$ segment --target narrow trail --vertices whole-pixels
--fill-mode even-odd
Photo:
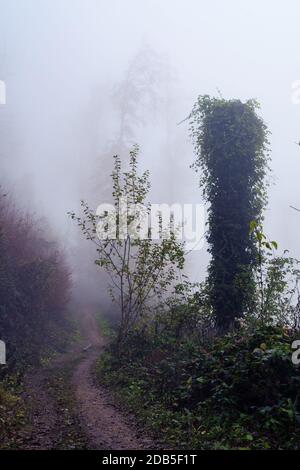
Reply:
[[[106,389],[96,384],[93,375],[93,366],[105,345],[105,340],[101,335],[95,318],[91,309],[86,308],[80,313],[79,320],[80,331],[84,345],[89,347],[84,351],[82,345],[75,346],[67,353],[59,355],[46,367],[40,367],[29,372],[25,378],[24,385],[25,389],[24,398],[28,408],[30,425],[23,433],[19,440],[20,448],[31,449],[71,449],[80,448],[113,450],[154,449],[158,446],[137,427],[133,418],[119,409]]]
[[[94,317],[89,310],[86,310],[82,316],[82,332],[88,343],[91,347],[86,354],[86,358],[81,361],[75,371],[73,378],[74,387],[79,408],[80,418],[92,448],[97,449],[121,450],[124,449],[149,449],[153,448],[153,442],[148,438],[139,434],[137,429],[129,422],[129,418],[120,413],[113,403],[111,398],[106,390],[96,386],[93,381],[91,372],[91,368],[104,345],[104,340],[101,336]]]

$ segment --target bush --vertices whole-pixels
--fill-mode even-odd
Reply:
[[[70,275],[65,260],[56,243],[48,238],[40,223],[31,215],[18,210],[7,197],[1,196],[0,201],[0,339],[6,342],[8,363],[6,368],[1,367],[1,374],[10,369],[20,369],[26,364],[31,364],[37,360],[42,352],[53,340],[54,332],[63,320],[70,287]]]
[[[107,354],[99,363],[99,372],[102,380],[116,389],[119,395],[142,420],[172,444],[180,448],[207,449],[226,448],[248,448],[261,449],[276,448],[299,449],[298,400],[299,369],[291,362],[291,349],[292,335],[281,327],[261,325],[256,331],[243,329],[212,340],[207,344],[202,346],[186,337],[180,341],[174,342],[171,334],[168,342],[164,336],[162,341],[155,340],[149,333],[145,338],[137,335],[129,339],[130,354],[121,362],[117,362],[111,354]]]

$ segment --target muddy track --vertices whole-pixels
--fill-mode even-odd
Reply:
[[[24,397],[29,413],[29,426],[24,430],[20,440],[20,448],[31,449],[76,449],[80,448],[113,450],[136,449],[154,449],[157,445],[136,426],[134,419],[120,409],[113,401],[108,391],[100,386],[96,385],[93,375],[93,365],[103,349],[105,344],[104,338],[100,334],[98,326],[91,309],[85,309],[80,313],[79,322],[83,345],[77,346],[67,353],[59,356],[46,367],[35,369],[28,373],[24,382],[25,390]]]

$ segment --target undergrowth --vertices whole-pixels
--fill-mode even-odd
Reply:
[[[18,447],[18,431],[25,425],[26,419],[26,411],[20,395],[21,389],[19,383],[19,378],[15,375],[11,375],[1,382],[0,387],[0,450],[5,449],[12,449]]]
[[[128,340],[121,358],[117,358],[112,347],[103,354],[98,362],[97,368],[99,380],[114,390],[117,396],[144,424],[172,446],[181,449],[300,449],[300,430],[298,408],[298,392],[300,381],[299,368],[291,362],[291,343],[294,338],[290,332],[280,327],[260,325],[253,331],[241,330],[213,339],[204,345],[186,337],[178,341],[169,333],[169,339],[165,334],[160,337],[151,334],[142,336],[140,332],[132,333]]]

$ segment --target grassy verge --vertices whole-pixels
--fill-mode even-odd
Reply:
[[[1,435],[0,444],[0,450],[7,449],[13,449],[19,447],[19,431],[26,425],[26,409],[21,397],[21,387],[17,376],[12,374],[6,377],[0,384],[0,437]]]

